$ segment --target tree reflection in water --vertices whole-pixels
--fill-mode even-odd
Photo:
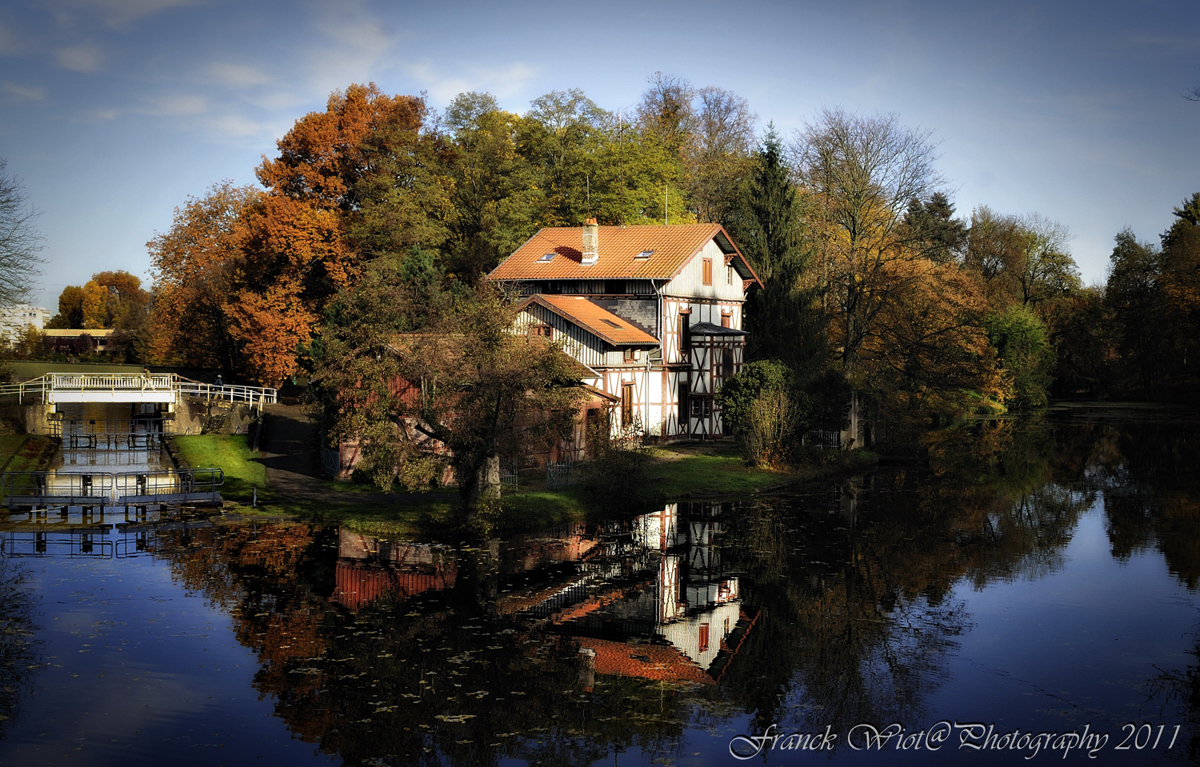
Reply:
[[[896,469],[758,502],[673,504],[625,523],[581,524],[546,534],[467,547],[381,541],[347,531],[304,525],[227,526],[195,531],[195,539],[163,550],[178,577],[234,616],[239,640],[259,654],[256,689],[274,699],[277,713],[299,737],[352,764],[385,761],[493,764],[506,757],[548,764],[584,764],[639,748],[643,759],[678,758],[686,727],[715,726],[750,713],[761,729],[772,723],[802,731],[862,722],[920,721],[930,693],[944,683],[948,658],[972,623],[964,604],[949,597],[959,582],[982,588],[997,580],[1036,579],[1062,566],[1061,553],[1082,514],[1104,496],[1115,554],[1150,545],[1162,547],[1174,572],[1192,587],[1196,578],[1194,488],[1150,483],[1139,492],[1141,467],[1165,456],[1180,470],[1195,458],[1190,446],[1113,430],[1112,424],[994,421],[930,439],[927,465]]]
[[[40,665],[37,643],[34,637],[38,628],[34,622],[36,602],[30,586],[30,574],[25,566],[9,558],[0,558],[0,737],[3,737],[9,725],[19,715],[19,705],[23,695],[28,692],[34,673]]]

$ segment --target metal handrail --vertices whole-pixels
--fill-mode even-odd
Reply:
[[[176,374],[130,374],[48,373],[40,377],[23,382],[0,385],[0,396],[17,396],[22,403],[26,395],[38,394],[44,398],[49,391],[173,391],[177,396],[184,395],[246,403],[258,407],[276,402],[278,393],[276,388],[241,385],[221,385],[204,383],[185,378]]]
[[[6,472],[0,476],[0,493],[5,499],[12,496],[61,497],[70,496],[103,499],[111,498],[114,484],[114,474],[107,472]]]

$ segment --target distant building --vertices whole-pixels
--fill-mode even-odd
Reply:
[[[43,331],[45,343],[57,353],[75,354],[106,353],[111,349],[110,341],[115,329],[107,328],[105,329],[51,329]]]
[[[49,310],[24,304],[20,304],[9,307],[0,308],[0,338],[10,345],[18,343],[23,337],[27,329],[31,325],[40,332],[52,316]]]

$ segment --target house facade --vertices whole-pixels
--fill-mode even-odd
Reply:
[[[744,356],[743,308],[749,288],[762,283],[724,229],[716,224],[665,226],[599,226],[592,221],[583,227],[548,228],[539,231],[488,276],[518,291],[523,299],[517,330],[559,342],[567,353],[596,372],[596,388],[612,398],[613,429],[632,429],[645,436],[666,439],[708,439],[728,433],[714,398],[724,382],[742,367]],[[588,420],[598,417],[588,410]]]

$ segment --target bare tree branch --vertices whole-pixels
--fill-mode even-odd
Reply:
[[[37,254],[41,249],[42,237],[34,225],[38,213],[27,205],[26,195],[18,179],[6,174],[6,160],[0,157],[0,306],[12,306],[26,300],[33,285],[33,278],[39,273],[37,267],[42,262]]]

